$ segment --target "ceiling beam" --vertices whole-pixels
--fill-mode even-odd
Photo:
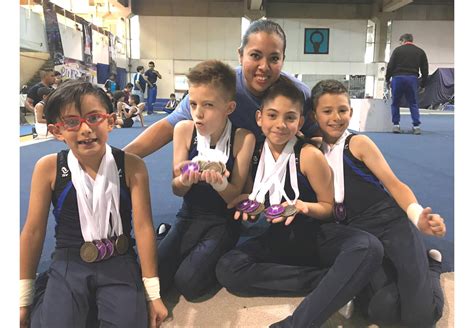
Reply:
[[[398,9],[407,5],[413,2],[413,0],[384,0],[383,3],[383,12],[392,12],[398,10]]]

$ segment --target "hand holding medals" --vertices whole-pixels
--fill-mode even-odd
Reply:
[[[285,221],[285,225],[287,226],[292,223],[297,213],[301,213],[306,214],[310,211],[309,210],[305,202],[298,199],[294,205],[289,204],[286,202],[276,206],[282,206],[283,210],[282,212],[280,208],[274,210],[274,214],[270,213],[268,215],[265,213],[267,217],[267,221],[273,223],[279,223]],[[277,214],[275,213],[281,212],[281,214]]]
[[[273,157],[266,140],[262,151],[254,181],[252,193],[245,198],[241,194],[238,204],[235,199],[233,204],[237,203],[236,208],[237,212],[233,218],[238,219],[242,213],[242,217],[245,221],[249,216],[252,220],[259,214],[263,212],[269,221],[281,222],[288,217],[287,225],[291,223],[298,211],[295,205],[299,196],[299,191],[297,181],[296,165],[295,156],[293,148],[297,138],[292,138],[286,145],[276,161]],[[294,194],[294,199],[290,201],[282,185],[286,177],[287,165],[289,165],[290,181]],[[268,192],[271,205],[265,209],[264,205],[265,197]],[[280,204],[282,196],[287,202]]]
[[[197,160],[191,161],[185,161],[177,165],[180,173],[181,171],[180,179],[183,184],[187,186],[198,183],[199,181],[203,181],[209,184],[217,184],[222,183],[224,177],[228,177],[230,174],[227,170],[225,164],[221,162]]]

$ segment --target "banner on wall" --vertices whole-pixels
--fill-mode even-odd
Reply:
[[[43,6],[44,17],[45,21],[45,27],[47,39],[48,46],[51,58],[53,59],[55,65],[60,65],[64,63],[64,53],[62,44],[60,31],[56,13],[54,9],[54,4],[50,2],[45,2]]]
[[[83,59],[84,63],[88,64],[92,64],[92,49],[93,45],[92,38],[92,32],[91,25],[89,24],[83,24]]]
[[[115,48],[115,37],[112,33],[108,32],[109,42],[109,74],[112,73],[118,74],[117,73],[116,55]]]
[[[65,80],[70,79],[87,81],[97,85],[97,70],[96,65],[90,64],[85,64],[80,61],[73,59],[65,58],[63,64],[54,66],[54,69],[60,72]]]
[[[305,28],[304,41],[304,54],[329,54],[329,28]]]

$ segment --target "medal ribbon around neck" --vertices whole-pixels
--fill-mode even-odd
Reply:
[[[197,141],[197,145],[198,155],[193,158],[193,161],[203,160],[206,161],[216,161],[226,164],[230,154],[230,144],[232,124],[228,118],[223,132],[220,137],[216,144],[215,149],[211,149],[210,141],[211,137],[201,135],[196,128]]]
[[[281,181],[284,181],[286,174],[286,166],[292,154],[294,155],[293,147],[296,142],[296,137],[294,137],[286,144],[282,152],[276,161],[274,159],[268,144],[267,139],[264,144],[257,169],[252,192],[249,196],[249,200],[255,200],[260,203],[264,203],[266,193],[272,188],[270,192],[270,202],[280,203],[282,194],[288,199],[285,192],[281,193]],[[295,196],[299,196],[299,191],[296,185]],[[295,173],[296,175],[296,165],[294,165]],[[290,162],[290,175],[291,173],[291,164]]]
[[[119,236],[123,234],[123,230],[121,218],[119,210],[120,206],[120,181],[117,167],[110,146],[106,144],[106,151],[101,161],[95,180],[92,180],[90,176],[83,170],[73,152],[69,151],[67,159],[68,164],[71,174],[71,180],[76,190],[81,230],[83,237],[86,242],[108,238],[110,233]]]
[[[335,202],[341,204],[344,202],[344,195],[345,191],[344,186],[344,175],[343,152],[346,138],[351,134],[347,129],[332,147],[324,142],[322,146],[325,156],[328,162],[333,171],[334,177],[334,182]]]

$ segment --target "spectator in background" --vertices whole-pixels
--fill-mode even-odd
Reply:
[[[166,104],[164,110],[165,112],[169,113],[173,111],[176,107],[178,103],[178,102],[174,93],[171,93],[170,95],[170,99]]]
[[[54,89],[47,87],[39,87],[37,94],[43,99],[34,106],[35,121],[35,129],[37,137],[46,137],[48,133],[47,122],[45,118],[44,111],[45,102],[46,102],[49,96]]]
[[[137,66],[137,74],[136,72],[134,76],[132,81],[134,86],[133,87],[132,94],[138,95],[140,99],[140,103],[145,101],[144,95],[147,83],[144,77],[144,67],[140,65],[141,66]]]
[[[26,111],[25,104],[27,96],[28,88],[28,86],[27,85],[23,85],[20,91],[20,123],[21,125],[28,124],[28,123],[25,117]]]
[[[115,73],[111,73],[109,76],[109,79],[107,79],[104,85],[105,90],[110,92],[113,94],[116,90],[117,92],[117,84],[115,80],[116,80],[116,75]]]
[[[39,71],[41,81],[34,85],[29,89],[25,103],[25,107],[29,112],[34,113],[34,106],[43,99],[37,94],[40,87],[51,87],[55,81],[54,71],[51,69],[44,69]]]
[[[129,104],[129,96],[131,95],[132,87],[133,89],[133,84],[131,83],[127,83],[125,87],[122,91],[124,92],[124,102],[128,104]]]
[[[413,35],[408,33],[402,35],[399,40],[401,45],[394,50],[387,66],[386,77],[387,88],[392,90],[392,103],[391,107],[393,127],[393,133],[400,133],[400,100],[404,95],[409,105],[413,127],[413,133],[418,135],[421,134],[419,109],[418,104],[418,89],[421,88],[420,92],[423,92],[428,76],[428,62],[426,54],[424,50],[414,45],[413,40]],[[421,71],[421,82],[418,81],[419,71]]]
[[[58,71],[54,71],[54,75],[55,79],[54,84],[52,86],[53,89],[55,89],[63,82],[62,79],[62,74]]]
[[[145,72],[145,79],[148,85],[147,100],[146,104],[147,114],[149,115],[153,114],[153,105],[156,101],[157,91],[157,87],[156,83],[158,78],[161,79],[162,77],[160,73],[154,69],[155,65],[153,61],[150,61],[148,65],[149,65],[149,69]]]

